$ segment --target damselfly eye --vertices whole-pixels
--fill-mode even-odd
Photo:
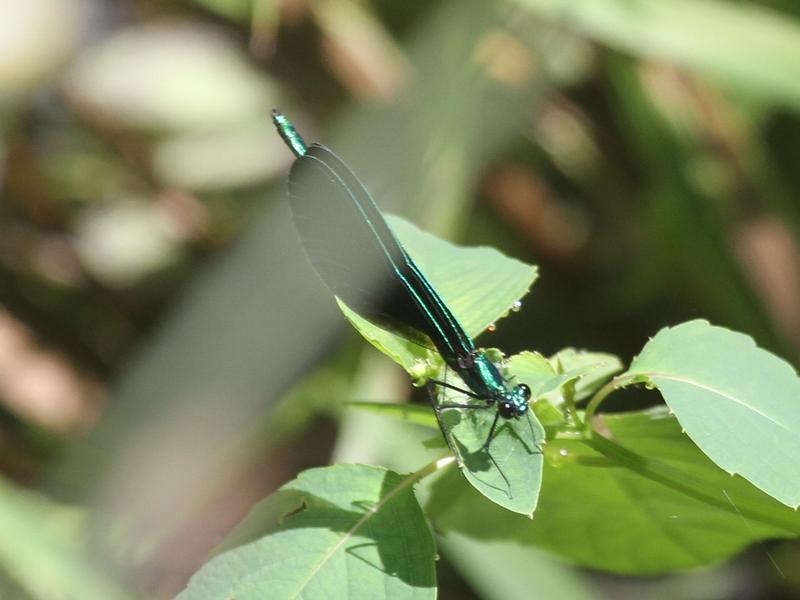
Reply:
[[[530,399],[531,395],[531,390],[529,386],[525,384],[520,384],[516,386],[516,393],[523,398],[526,402]]]

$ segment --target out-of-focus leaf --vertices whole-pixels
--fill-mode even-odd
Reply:
[[[4,571],[22,588],[35,598],[45,600],[57,600],[65,598],[79,598],[89,600],[110,600],[128,598],[127,594],[94,564],[84,552],[82,546],[84,517],[75,509],[55,505],[41,496],[15,488],[10,482],[0,479],[0,571]]]
[[[76,226],[76,248],[84,264],[93,275],[111,287],[126,287],[138,281],[147,275],[169,266],[177,261],[180,256],[180,250],[172,236],[166,216],[153,203],[133,201],[89,208],[81,217]]]
[[[500,540],[487,541],[483,540],[477,541],[456,533],[450,533],[440,539],[440,545],[445,556],[479,595],[483,600],[528,600],[533,597],[544,598],[561,598],[567,600],[588,600],[602,597],[593,592],[589,582],[578,572],[528,546]]]
[[[68,73],[65,82],[69,97],[81,107],[104,119],[135,128],[177,130],[189,128],[208,129],[228,126],[246,121],[257,115],[266,115],[278,98],[276,86],[250,66],[241,52],[221,35],[210,30],[184,25],[151,24],[145,26],[121,30],[92,49],[83,53],[80,59]]]
[[[401,476],[385,469],[358,465],[338,465],[304,472],[254,509],[238,529],[230,543],[244,543],[216,556],[197,573],[178,597],[182,600],[232,598],[258,600],[267,596],[277,598],[435,598],[434,541],[413,492],[414,478]]]
[[[170,137],[158,144],[153,160],[155,171],[165,183],[182,188],[202,191],[247,186],[261,182],[284,170],[290,162],[291,156],[270,122],[264,119],[255,118],[236,126],[200,132],[195,131]]]
[[[83,23],[88,11],[87,3],[82,0],[27,0],[23,3],[12,0],[0,0],[0,98],[0,108],[32,91],[59,67],[77,46]]]
[[[800,26],[794,19],[769,9],[748,3],[734,3],[715,0],[631,0],[586,0],[579,2],[568,0],[515,0],[518,4],[533,11],[537,14],[608,45],[637,55],[675,63],[704,73],[743,91],[796,109],[800,107],[800,79],[795,76],[800,70]]]
[[[795,370],[785,361],[757,346],[751,337],[698,320],[662,330],[647,344],[626,373],[657,387],[689,436],[713,461],[731,474],[738,473],[769,494],[789,506],[796,508],[800,505],[800,478],[797,473],[800,462],[800,381]]]
[[[740,477],[731,477],[711,462],[683,433],[675,418],[660,410],[604,416],[604,425],[615,442],[640,456],[640,465],[656,473],[671,472],[690,493],[642,475],[594,451],[578,440],[558,439],[547,443],[541,500],[532,522],[518,517],[486,501],[448,471],[434,485],[427,511],[438,531],[453,530],[476,538],[512,541],[548,550],[577,564],[611,572],[642,575],[670,572],[718,563],[757,541],[773,538],[793,538],[800,535],[800,514],[771,498]]]

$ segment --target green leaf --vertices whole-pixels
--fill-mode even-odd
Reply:
[[[531,516],[536,509],[541,483],[543,459],[542,447],[545,441],[545,431],[532,411],[521,420],[500,418],[488,450],[485,446],[497,413],[496,407],[469,409],[442,409],[438,415],[440,427],[464,477],[474,488],[491,501],[513,512]],[[441,388],[438,403],[465,403],[463,395]],[[452,375],[447,381],[459,387],[464,385]]]
[[[495,409],[461,411],[453,409],[443,411],[440,420],[441,429],[449,447],[453,453],[465,478],[483,495],[507,509],[530,516],[535,510],[541,483],[542,455],[540,449],[544,441],[544,432],[535,415],[531,415],[531,421],[501,423],[490,447],[491,455],[498,465],[493,464],[483,447],[495,414]],[[436,415],[431,408],[418,405],[362,402],[353,402],[353,406],[418,424],[437,427]],[[438,437],[424,444],[429,448],[442,447]]]
[[[747,92],[796,109],[800,104],[800,78],[795,76],[800,70],[800,27],[795,20],[772,10],[747,4],[707,0],[640,0],[630,1],[608,0],[515,0],[521,5],[541,16],[612,47],[641,56],[669,62],[696,70]]]
[[[525,383],[531,388],[532,396],[534,400],[543,394],[553,390],[544,390],[557,375],[557,371],[553,367],[547,358],[538,353],[526,351],[513,356],[508,359],[509,370],[518,377],[520,381]]]
[[[500,420],[490,446],[490,457],[484,447],[496,413],[496,407],[469,409],[444,409],[439,416],[439,426],[465,478],[483,495],[507,509],[530,516],[535,509],[541,484],[542,455],[545,433],[536,412],[521,420]],[[435,412],[429,407],[417,405],[359,402],[352,405],[371,411],[393,416],[422,425],[436,426]],[[530,384],[533,390],[537,380],[545,384],[555,374],[545,358],[530,352],[510,358],[511,367],[520,366],[520,372],[514,371],[520,380]],[[439,402],[466,403],[463,395],[453,391],[440,389]],[[460,387],[464,385],[450,373],[449,382]]]
[[[537,268],[504,255],[493,248],[484,246],[476,247],[457,246],[421,230],[410,222],[390,214],[387,219],[391,228],[410,255],[440,294],[468,335],[476,337],[490,325],[507,314],[514,304],[529,292],[538,275]]]
[[[190,580],[188,587],[177,597],[183,600],[233,598],[240,600],[269,598],[435,598],[434,542],[413,492],[416,476],[402,476],[384,469],[359,465],[338,465],[304,472],[256,507],[237,530],[227,545],[243,544],[215,556]]]
[[[617,356],[607,353],[593,352],[571,348],[564,348],[550,358],[550,362],[559,373],[573,372],[582,368],[587,368],[586,372],[577,380],[575,388],[575,400],[578,401],[589,397],[615,374],[623,370],[624,366],[622,362]]]
[[[689,436],[712,460],[729,473],[738,473],[786,505],[796,508],[800,505],[800,478],[797,473],[800,462],[800,382],[795,371],[787,362],[756,346],[751,337],[696,320],[659,331],[633,362],[627,374],[658,388]]]
[[[538,353],[530,352],[523,352],[509,358],[508,363],[510,371],[517,377],[519,381],[525,383],[532,389],[532,400],[531,405],[538,421],[546,428],[559,428],[565,424],[564,416],[561,410],[554,405],[561,404],[562,400],[559,393],[553,393],[553,384],[559,376],[556,370],[549,360]]]
[[[455,531],[481,539],[500,539],[543,548],[579,565],[613,572],[639,575],[663,573],[709,565],[727,559],[751,543],[770,538],[790,538],[800,536],[800,514],[789,509],[739,477],[731,477],[711,462],[681,431],[676,419],[664,409],[604,416],[604,428],[618,445],[639,455],[637,460],[613,460],[595,451],[580,440],[558,439],[547,444],[542,495],[532,522],[501,510],[476,494],[450,472],[435,482],[426,510],[438,531]],[[665,483],[664,473],[673,473],[673,485]]]
[[[468,335],[475,337],[493,323],[507,314],[518,300],[527,293],[537,276],[537,268],[506,256],[490,247],[464,247],[456,246],[421,230],[414,225],[396,216],[387,215],[386,219],[394,233],[449,307]],[[368,341],[395,361],[415,377],[429,365],[434,369],[441,363],[436,353],[373,324],[344,307],[345,314],[352,324]]]
[[[344,303],[337,299],[338,305],[350,323],[369,343],[404,368],[415,380],[431,377],[442,363],[441,359],[435,351],[386,330],[367,320],[348,308]]]

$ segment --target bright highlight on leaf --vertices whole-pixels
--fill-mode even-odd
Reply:
[[[756,346],[751,337],[696,320],[659,331],[633,362],[627,373],[658,388],[688,435],[710,458],[726,471],[739,474],[784,504],[796,508],[800,502],[800,378],[787,362]]]

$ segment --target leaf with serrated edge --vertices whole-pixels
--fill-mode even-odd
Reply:
[[[762,490],[794,509],[800,504],[800,379],[787,362],[758,347],[750,337],[700,320],[696,320],[662,330],[646,345],[626,373],[657,387],[689,436],[710,458],[726,471],[740,474]]]

